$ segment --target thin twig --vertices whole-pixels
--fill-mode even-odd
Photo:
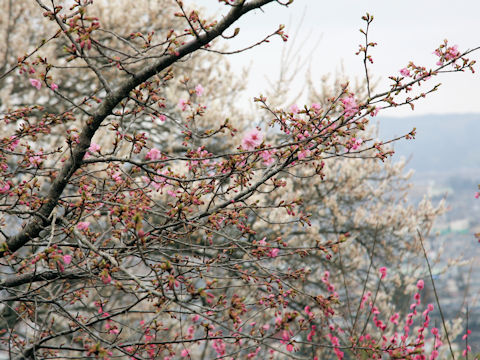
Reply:
[[[419,236],[419,240],[422,247],[423,252],[427,265],[434,293],[435,298],[439,311],[444,329],[452,358],[453,359],[455,360],[455,356],[452,347],[449,337],[444,315],[441,307],[435,284],[433,277],[429,260],[423,243],[423,239],[421,234],[419,230],[417,228],[417,232]]]

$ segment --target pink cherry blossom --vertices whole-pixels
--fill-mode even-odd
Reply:
[[[267,150],[260,153],[260,154],[263,159],[265,165],[268,166],[272,165],[275,161],[275,159],[271,156],[276,152],[273,150]]]
[[[379,270],[379,271],[381,275],[381,279],[384,279],[386,277],[387,273],[387,268],[385,267],[381,267]]]
[[[405,68],[403,68],[400,70],[400,74],[403,76],[407,77],[411,77],[411,75],[409,69]]]
[[[10,137],[11,144],[8,144],[7,149],[11,151],[14,151],[18,145],[20,141],[21,140],[14,135]]]
[[[56,90],[58,89],[58,85],[54,83],[53,82],[50,86],[51,89],[55,91]]]
[[[309,156],[310,156],[311,153],[310,150],[305,149],[303,150],[298,152],[298,156],[297,154],[298,160],[301,160]]]
[[[71,263],[72,257],[71,255],[64,255],[63,257],[63,261],[65,265],[67,265]]]
[[[262,143],[263,139],[263,134],[257,129],[255,128],[247,132],[242,140],[242,148],[245,150],[249,151],[253,150]]]
[[[188,103],[187,100],[181,99],[180,99],[178,103],[178,107],[183,111],[186,111]]]
[[[4,183],[6,184],[1,187],[0,188],[0,194],[3,194],[9,191],[7,190],[10,190],[10,185],[8,183]]]
[[[112,176],[112,179],[117,183],[122,183],[122,173],[119,171],[115,172]]]
[[[29,80],[32,86],[36,88],[37,90],[41,90],[40,89],[42,85],[41,81],[37,79],[30,78]]]
[[[160,150],[156,149],[157,148],[153,148],[147,153],[146,158],[148,160],[157,160],[161,157],[161,153]]]
[[[356,150],[360,147],[359,146],[363,143],[363,141],[362,139],[358,139],[354,137],[351,140],[351,149]]]
[[[359,110],[359,106],[356,101],[353,95],[349,95],[348,97],[339,100],[343,103],[344,108],[344,114],[346,117],[350,117],[356,114]]]
[[[420,291],[421,290],[424,288],[424,282],[423,280],[419,280],[417,283],[417,287]]]
[[[311,106],[312,109],[316,111],[322,110],[321,109],[321,105],[317,103],[313,103]]]
[[[42,153],[41,151],[28,158],[28,159],[31,165],[38,166],[40,165],[42,160],[41,156],[43,155],[43,151]]]
[[[163,114],[159,115],[158,117],[161,122],[165,122],[166,120],[166,116]]]
[[[107,275],[103,275],[102,274],[101,279],[104,284],[109,284],[111,281],[112,280],[110,275],[108,274]]]
[[[278,248],[275,248],[271,249],[268,255],[269,257],[274,258],[278,256],[279,250]]]
[[[476,199],[480,198],[480,192],[476,192],[474,196]]]
[[[379,107],[375,107],[370,113],[370,116],[374,117],[377,116],[378,113],[380,109]]]
[[[93,153],[95,152],[99,152],[101,148],[98,144],[92,142],[89,148],[89,152]]]
[[[189,350],[187,349],[183,349],[181,353],[182,358],[183,357],[185,357],[189,356]]]
[[[445,57],[447,61],[457,58],[460,54],[459,50],[457,45],[455,45],[451,47],[448,47],[446,53],[445,52]]]
[[[90,222],[79,222],[77,225],[77,229],[80,230],[87,230],[89,228],[90,224]]]
[[[292,104],[290,107],[290,112],[294,114],[297,114],[299,111],[299,106],[298,108],[297,104]]]
[[[204,89],[202,85],[198,84],[195,88],[196,95],[198,96],[202,96],[204,92]]]

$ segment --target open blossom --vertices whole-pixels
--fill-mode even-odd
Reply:
[[[31,165],[38,166],[40,165],[42,160],[41,156],[43,155],[43,152],[39,151],[41,152],[35,154],[32,156],[28,157],[28,159]]]
[[[295,104],[294,104],[290,106],[290,112],[294,114],[297,114],[299,111],[299,107]]]
[[[202,96],[204,92],[204,89],[202,85],[198,84],[195,88],[196,95],[198,96]]]
[[[182,358],[183,357],[185,357],[189,356],[189,350],[187,349],[183,349],[181,353]]]
[[[262,152],[260,154],[263,159],[265,165],[268,166],[272,165],[275,161],[275,160],[272,156],[275,152],[275,150],[266,150]]]
[[[182,99],[180,99],[178,103],[178,107],[183,111],[186,111],[188,103],[186,100]]]
[[[387,273],[387,268],[385,267],[381,267],[379,270],[379,271],[381,275],[381,279],[384,279],[386,277]]]
[[[9,191],[7,190],[10,190],[10,185],[8,183],[4,183],[6,184],[0,187],[0,194],[3,194]]]
[[[357,150],[362,143],[363,143],[363,141],[362,139],[358,139],[354,137],[351,140],[351,149],[353,150]]]
[[[403,76],[407,77],[411,77],[410,71],[406,68],[402,68],[400,71],[400,74]]]
[[[79,222],[77,225],[77,229],[80,230],[87,230],[89,228],[90,224],[90,222]]]
[[[247,132],[242,140],[242,148],[245,150],[249,151],[253,150],[262,143],[263,139],[263,134],[257,129],[255,128]]]
[[[350,95],[347,97],[339,100],[343,103],[345,113],[344,114],[347,118],[354,115],[359,111],[359,107],[353,95]]]
[[[71,255],[64,255],[63,257],[63,261],[65,265],[67,265],[71,263],[72,257]]]
[[[41,81],[37,79],[30,78],[29,80],[31,85],[37,89],[37,90],[41,90],[40,89],[42,85]]]
[[[424,288],[424,282],[423,280],[419,280],[417,283],[417,287],[420,291],[421,290]]]
[[[153,148],[147,153],[146,158],[148,160],[157,160],[161,157],[161,153],[158,149],[154,148]]]
[[[90,153],[99,152],[101,148],[98,144],[92,142],[88,149]]]
[[[298,160],[301,160],[311,155],[311,154],[310,150],[306,149],[302,149],[304,150],[299,151],[297,157],[298,155]]]
[[[274,248],[272,249],[271,249],[268,255],[269,257],[273,258],[277,257],[279,253],[279,249],[278,248]]]
[[[460,54],[459,50],[457,45],[455,45],[451,47],[448,47],[446,53],[445,52],[445,57],[447,61],[457,58]]]

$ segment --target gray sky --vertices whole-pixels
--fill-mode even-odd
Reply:
[[[365,25],[361,18],[367,11],[375,16],[369,39],[379,44],[371,53],[375,62],[369,69],[375,77],[384,79],[378,90],[384,89],[389,75],[399,75],[398,71],[412,60],[417,64],[429,67],[434,66],[437,58],[431,53],[446,38],[451,45],[457,44],[460,51],[480,45],[480,29],[478,17],[480,13],[480,0],[465,0],[461,2],[417,0],[390,1],[386,0],[343,0],[331,1],[309,0],[296,0],[288,9],[272,4],[265,7],[264,12],[258,11],[247,15],[238,25],[241,29],[239,36],[233,41],[228,42],[231,49],[236,49],[260,40],[265,35],[273,32],[280,23],[288,25],[286,31],[292,38],[287,44],[306,42],[299,57],[309,57],[313,77],[318,79],[323,75],[340,71],[342,62],[346,74],[353,78],[363,76],[362,58],[355,55],[359,44],[364,41],[359,29]],[[480,112],[480,67],[477,73],[447,74],[436,79],[443,84],[438,92],[417,103],[415,113],[408,108],[391,110],[385,115],[392,116],[418,115],[429,113],[455,113]],[[280,56],[284,44],[278,37],[271,42],[238,55],[229,56],[232,66],[241,67],[251,65],[247,94],[250,98],[259,94],[267,87],[265,76],[275,77],[279,70]],[[201,0],[201,4],[213,11],[219,3],[215,0]],[[300,89],[304,81],[304,74],[299,74],[293,85],[293,89]],[[471,56],[480,61],[480,52]]]

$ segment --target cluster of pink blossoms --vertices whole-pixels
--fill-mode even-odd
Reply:
[[[441,58],[437,61],[436,65],[440,66],[446,61],[450,61],[455,59],[459,57],[460,56],[460,52],[457,45],[453,45],[455,46],[447,47],[444,53],[440,49],[436,49],[433,53],[435,55],[439,57]],[[445,41],[445,45],[446,47],[446,43]]]
[[[348,97],[340,99],[344,107],[344,114],[346,117],[350,117],[355,115],[359,110],[359,106],[356,101],[356,100],[353,95],[349,95]]]

